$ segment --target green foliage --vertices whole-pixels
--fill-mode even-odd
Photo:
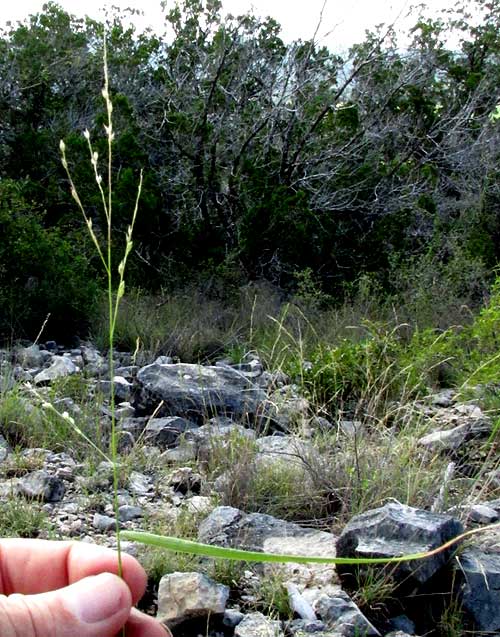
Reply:
[[[75,425],[100,448],[102,443],[99,422],[99,400],[83,394],[82,385],[84,381],[75,378],[74,380],[56,383],[50,395],[36,396],[17,387],[0,392],[0,432],[13,448],[46,448],[58,452],[66,451],[69,444],[78,457],[84,458],[89,456],[88,445],[75,429]],[[73,397],[76,401],[74,416],[63,417],[51,406],[57,403],[58,393],[64,387],[68,389],[68,393],[62,392],[62,397],[67,398],[73,386]],[[66,408],[62,403],[61,412],[65,412]]]
[[[398,318],[425,327],[448,328],[450,315],[458,325],[465,320],[462,307],[476,308],[482,301],[486,268],[494,267],[499,257],[498,143],[497,103],[499,32],[497,9],[477,0],[481,22],[472,26],[460,10],[432,20],[416,13],[411,54],[402,55],[392,31],[370,33],[343,59],[311,41],[283,43],[277,22],[248,14],[225,18],[218,3],[184,1],[164,15],[174,34],[172,41],[128,28],[124,13],[109,16],[106,25],[89,19],[81,21],[49,2],[40,13],[0,33],[1,108],[0,171],[4,179],[0,196],[0,229],[8,239],[0,249],[0,335],[34,337],[50,310],[49,330],[60,339],[62,331],[84,333],[95,297],[95,254],[92,258],[66,187],[56,151],[57,139],[64,136],[72,175],[99,241],[107,230],[81,130],[89,128],[97,154],[104,156],[107,142],[100,134],[107,115],[98,97],[101,82],[102,34],[107,27],[115,135],[112,156],[114,229],[126,233],[130,201],[134,200],[138,169],[145,167],[140,214],[134,232],[135,244],[129,260],[128,283],[152,294],[204,278],[216,298],[236,296],[235,288],[246,281],[264,278],[291,294],[299,305],[339,303],[364,275],[375,279],[386,298],[384,308],[405,306],[411,315]],[[458,292],[452,314],[435,301]],[[113,270],[121,260],[121,243],[114,240],[111,249]],[[18,194],[12,195],[13,183],[20,184]]]
[[[500,342],[499,337],[500,315],[500,278],[497,277],[491,291],[491,295],[487,304],[476,317],[470,328],[464,335],[464,349],[467,348],[468,360],[462,376],[464,384],[476,385],[480,383],[485,384],[498,382],[500,367]]]
[[[404,381],[401,377],[401,367],[398,355],[402,349],[397,328],[391,329],[384,326],[366,322],[363,327],[363,335],[359,341],[345,338],[340,343],[333,347],[323,343],[319,344],[311,356],[312,365],[301,372],[304,385],[311,397],[320,404],[331,405],[344,401],[348,398],[358,400],[369,392],[381,392],[381,398],[392,397]]]
[[[294,613],[290,605],[289,598],[283,575],[278,572],[258,576],[258,583],[252,589],[252,593],[254,600],[248,605],[247,612],[258,610],[265,615],[274,619],[289,620],[293,618]]]
[[[31,538],[46,537],[51,531],[51,525],[46,514],[42,509],[40,503],[24,501],[19,498],[11,497],[0,503],[0,537],[10,537]]]
[[[23,196],[21,184],[5,179],[0,184],[0,233],[2,237],[0,248],[0,330],[0,335],[23,335],[34,339],[50,313],[44,336],[55,335],[60,339],[73,334],[78,329],[86,325],[93,312],[98,287],[82,247],[75,246],[73,241],[56,228],[45,228],[44,218],[35,205],[27,203]]]

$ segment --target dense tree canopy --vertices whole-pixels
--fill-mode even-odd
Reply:
[[[431,252],[442,261],[462,255],[494,268],[499,258],[500,214],[499,170],[500,2],[474,0],[482,20],[474,22],[463,5],[435,20],[416,14],[411,44],[402,51],[391,28],[381,27],[341,58],[313,41],[284,43],[274,19],[260,20],[251,14],[223,17],[219,0],[184,0],[164,17],[174,36],[165,39],[151,33],[138,34],[117,14],[105,24],[78,20],[50,2],[42,13],[4,31],[0,38],[0,120],[1,236],[12,243],[0,245],[0,299],[10,304],[0,319],[3,332],[23,303],[10,288],[15,279],[18,292],[43,285],[43,271],[35,276],[28,267],[16,271],[16,246],[12,245],[14,229],[23,226],[18,242],[57,245],[64,261],[70,246],[86,261],[89,278],[95,259],[70,196],[58,152],[59,139],[64,137],[74,176],[98,232],[102,218],[82,131],[88,127],[101,156],[106,149],[102,129],[104,109],[101,99],[103,35],[107,32],[116,135],[114,158],[116,231],[125,229],[140,167],[145,176],[129,283],[156,289],[177,284],[190,277],[232,271],[247,279],[263,277],[289,290],[307,269],[329,294],[338,294],[362,273],[373,273],[387,286],[393,265]],[[47,259],[45,251],[32,246],[32,262]],[[54,310],[49,294],[45,304],[38,298],[39,312]],[[74,269],[68,262],[63,268],[74,289]],[[82,300],[77,301],[73,320],[81,320]],[[31,329],[28,318],[18,328]]]

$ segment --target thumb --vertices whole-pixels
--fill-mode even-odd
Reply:
[[[132,601],[128,586],[118,576],[107,573],[103,573],[96,576],[85,578],[65,588],[50,592],[34,595],[26,595],[14,594],[7,597],[0,596],[0,637],[80,637],[113,637],[126,622],[130,614]]]

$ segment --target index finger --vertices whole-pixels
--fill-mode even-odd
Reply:
[[[0,594],[9,595],[13,593],[34,594],[58,589],[73,583],[85,577],[107,572],[118,574],[118,557],[115,551],[101,546],[70,541],[57,541],[9,538],[0,540]],[[146,587],[147,577],[145,571],[132,556],[122,553],[123,578],[131,590],[134,605],[142,596]]]

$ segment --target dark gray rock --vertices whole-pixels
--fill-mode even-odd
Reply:
[[[142,517],[144,513],[142,507],[128,504],[123,504],[125,505],[120,506],[118,510],[119,519],[123,522],[127,522],[137,518]]]
[[[225,609],[224,616],[222,622],[224,626],[231,628],[235,627],[241,622],[245,615],[241,612],[237,610],[231,609]]]
[[[168,479],[168,483],[174,490],[183,494],[192,493],[200,494],[202,478],[200,474],[193,471],[193,469],[189,467],[180,467],[173,472]]]
[[[262,550],[267,539],[274,538],[284,538],[311,537],[319,533],[324,533],[325,537],[330,541],[332,550],[334,549],[334,536],[328,533],[300,526],[294,523],[284,521],[269,515],[258,513],[247,514],[233,507],[222,506],[214,509],[210,515],[200,524],[198,537],[201,542],[223,546],[232,546],[252,550]]]
[[[122,376],[115,375],[113,378],[113,389],[115,400],[118,402],[130,402],[132,395],[132,384]],[[110,396],[112,384],[110,380],[101,380],[99,383],[99,389],[104,396]]]
[[[291,637],[306,637],[312,634],[318,637],[340,637],[341,633],[328,631],[325,623],[320,620],[313,620],[295,619],[286,623],[287,632],[293,636]]]
[[[64,484],[62,480],[54,476],[43,470],[39,470],[22,477],[17,486],[17,490],[18,494],[28,498],[46,502],[58,502],[62,500],[64,496],[65,490]]]
[[[84,365],[85,372],[87,376],[101,376],[107,373],[108,369],[108,361],[101,355],[97,349],[90,345],[83,345],[81,348],[81,354]]]
[[[125,401],[118,404],[115,409],[115,415],[116,419],[122,421],[127,418],[133,418],[135,414],[135,409],[129,402]]]
[[[490,500],[483,503],[486,506],[494,510],[498,513],[500,514],[500,497],[496,499]]]
[[[308,425],[313,434],[316,432],[325,433],[331,432],[335,430],[336,426],[332,422],[325,418],[321,416],[314,416],[309,420]]]
[[[165,365],[163,364],[168,364],[168,365],[173,363],[173,361],[172,357],[164,355],[159,355],[154,362],[156,364]]]
[[[161,454],[161,459],[166,463],[172,463],[174,464],[191,462],[196,460],[197,455],[195,443],[193,441],[181,440],[180,444],[176,447],[168,449]]]
[[[8,443],[4,436],[0,434],[0,463],[4,461],[7,457],[11,451],[10,445]]]
[[[161,449],[165,449],[176,445],[181,435],[187,432],[197,428],[197,425],[191,421],[184,418],[174,416],[172,417],[154,418],[149,420],[144,430],[144,442],[149,445],[157,446]]]
[[[252,361],[234,364],[224,360],[218,361],[215,364],[216,367],[226,367],[234,370],[238,372],[244,376],[248,379],[256,379],[261,376],[263,372],[263,368],[261,362],[257,359],[253,359]]]
[[[114,517],[109,516],[98,513],[95,513],[93,519],[92,526],[97,530],[104,533],[116,530],[116,521]]]
[[[73,416],[78,416],[82,414],[82,410],[80,406],[71,398],[68,397],[56,398],[52,403],[59,413],[67,412]]]
[[[272,431],[276,429],[283,432],[289,432],[297,427],[302,425],[308,418],[310,411],[310,402],[302,395],[297,385],[288,385],[277,389],[271,393],[267,401],[263,406],[259,415],[259,426],[264,431]]]
[[[139,402],[143,409],[150,410],[163,400],[161,415],[168,414],[192,417],[199,419],[207,415],[233,415],[239,418],[254,414],[265,397],[264,392],[240,372],[228,367],[205,366],[189,364],[178,364],[166,365],[154,363],[141,369],[137,376],[140,386]]]
[[[140,368],[138,365],[129,365],[127,366],[121,366],[115,369],[115,374],[123,377],[130,381],[135,379]]]
[[[346,637],[376,636],[380,637],[379,631],[373,626],[347,594],[339,587],[330,586],[323,589],[312,589],[304,591],[304,596],[311,604],[313,609],[318,616],[325,624],[328,630]]]
[[[143,432],[146,426],[148,419],[143,417],[127,417],[120,420],[117,424],[117,431],[119,434],[123,432],[129,433],[132,437],[135,442]]]
[[[418,444],[432,451],[455,451],[463,445],[467,439],[470,433],[470,426],[467,424],[462,424],[452,429],[433,432],[424,436],[418,440]]]
[[[51,354],[45,350],[41,350],[37,343],[27,347],[17,349],[15,352],[15,358],[24,368],[41,368],[47,361],[51,359]]]
[[[500,635],[500,554],[487,554],[474,547],[463,551],[457,558],[458,564],[456,568],[457,576],[463,579],[460,589],[462,607],[473,625],[474,629],[484,635]]]
[[[452,406],[456,395],[455,391],[451,389],[444,389],[437,393],[430,396],[429,399],[431,404],[437,407],[447,408]]]
[[[253,440],[256,436],[255,431],[246,428],[241,425],[237,424],[229,418],[220,416],[211,419],[205,424],[196,429],[186,432],[185,436],[185,440],[193,443],[196,457],[201,461],[208,461],[216,450],[220,450],[226,448],[232,441],[248,439]]]
[[[257,467],[273,467],[277,468],[282,467],[286,470],[295,469],[305,482],[310,482],[310,472],[307,471],[308,466],[312,465],[317,467],[321,465],[321,459],[318,453],[312,444],[302,440],[296,436],[291,435],[276,436],[264,436],[257,439],[255,445],[257,450],[256,461]]]
[[[129,478],[128,483],[128,488],[130,492],[136,495],[140,496],[149,494],[153,488],[153,484],[151,479],[146,475],[136,471],[132,471]]]
[[[389,624],[393,627],[395,631],[398,631],[412,635],[416,634],[416,627],[413,621],[405,615],[400,615],[390,619]]]
[[[30,382],[33,380],[32,374],[19,365],[15,365],[12,369],[10,376],[14,381],[21,382],[25,381]]]
[[[448,540],[460,534],[463,530],[462,523],[448,515],[434,513],[391,502],[380,508],[366,512],[353,518],[344,529],[337,543],[337,556],[342,557],[394,557],[427,551],[438,547]],[[397,579],[405,579],[409,583],[423,584],[448,562],[455,548],[452,548],[424,560],[404,562],[397,567],[394,574]],[[343,573],[351,572],[349,567],[338,565],[337,570]]]
[[[497,510],[485,504],[476,504],[471,507],[468,516],[468,520],[481,524],[490,524],[495,522],[500,519],[500,515]]]

